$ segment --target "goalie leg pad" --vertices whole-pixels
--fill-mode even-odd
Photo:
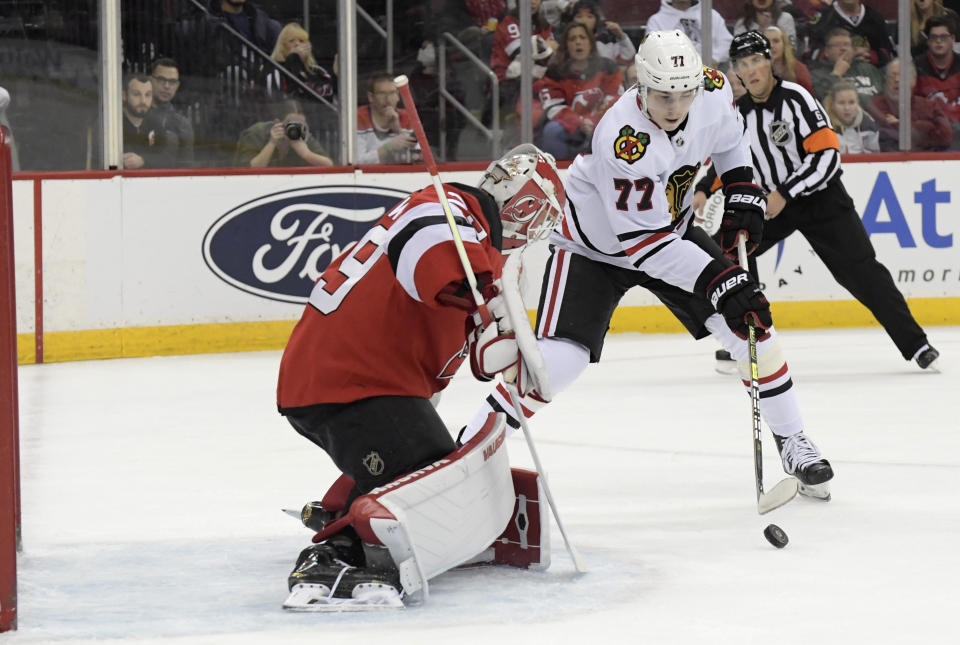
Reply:
[[[457,450],[427,467],[409,474],[356,499],[346,516],[364,542],[386,546],[399,571],[401,583],[410,601],[426,599],[427,580],[462,563],[489,546],[503,531],[513,513],[516,499],[504,440],[506,436],[504,415],[492,413],[481,432]]]
[[[511,472],[516,500],[513,514],[506,527],[490,547],[465,563],[463,566],[494,565],[506,565],[525,569],[546,570],[550,564],[549,511],[538,473],[524,469],[512,468]]]

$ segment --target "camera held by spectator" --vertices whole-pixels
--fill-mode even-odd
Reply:
[[[284,133],[289,140],[294,141],[306,138],[307,130],[307,126],[304,122],[293,120],[284,122],[283,127]]]

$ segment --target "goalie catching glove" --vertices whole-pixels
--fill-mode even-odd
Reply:
[[[748,335],[748,320],[758,329],[757,340],[761,340],[767,336],[765,330],[773,326],[769,303],[757,284],[750,275],[738,266],[727,267],[718,260],[713,260],[706,267],[697,281],[697,291],[704,293],[717,312],[723,316],[728,326],[739,338],[746,339]]]
[[[536,390],[536,384],[526,364],[522,358],[514,329],[507,310],[503,294],[494,297],[487,301],[487,308],[493,319],[491,323],[484,326],[481,321],[479,313],[474,313],[467,321],[467,334],[471,371],[477,380],[490,381],[501,372],[506,383],[515,384],[522,397]]]
[[[761,241],[766,207],[766,200],[763,190],[757,185],[747,182],[735,182],[724,187],[725,200],[724,211],[718,233],[720,245],[725,254],[736,261],[738,238],[741,232],[747,236],[747,251],[750,255],[757,249]]]

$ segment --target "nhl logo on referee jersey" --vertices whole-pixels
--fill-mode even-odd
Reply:
[[[782,147],[793,141],[793,134],[791,126],[788,121],[780,120],[770,122],[768,133],[771,141],[776,145]]]
[[[362,463],[371,475],[377,476],[383,473],[385,466],[383,460],[377,451],[372,451],[364,457]]]
[[[626,161],[629,165],[642,158],[650,141],[650,137],[647,133],[641,132],[637,133],[631,126],[625,125],[620,129],[619,136],[614,143],[614,151],[617,158]]]

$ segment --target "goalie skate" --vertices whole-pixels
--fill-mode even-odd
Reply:
[[[283,604],[283,608],[291,611],[308,612],[341,612],[374,611],[405,608],[401,596],[391,585],[358,584],[353,590],[350,598],[341,598],[331,595],[330,590],[326,585],[315,583],[303,583],[294,586],[290,594]]]
[[[380,558],[382,564],[387,566],[353,566],[344,559],[348,551],[326,541],[306,548],[302,551],[295,567],[288,579],[290,594],[283,604],[284,609],[296,611],[363,611],[403,607],[399,573],[388,559]],[[364,550],[372,551],[377,547],[367,546]],[[368,556],[366,562],[373,562],[375,558]]]

